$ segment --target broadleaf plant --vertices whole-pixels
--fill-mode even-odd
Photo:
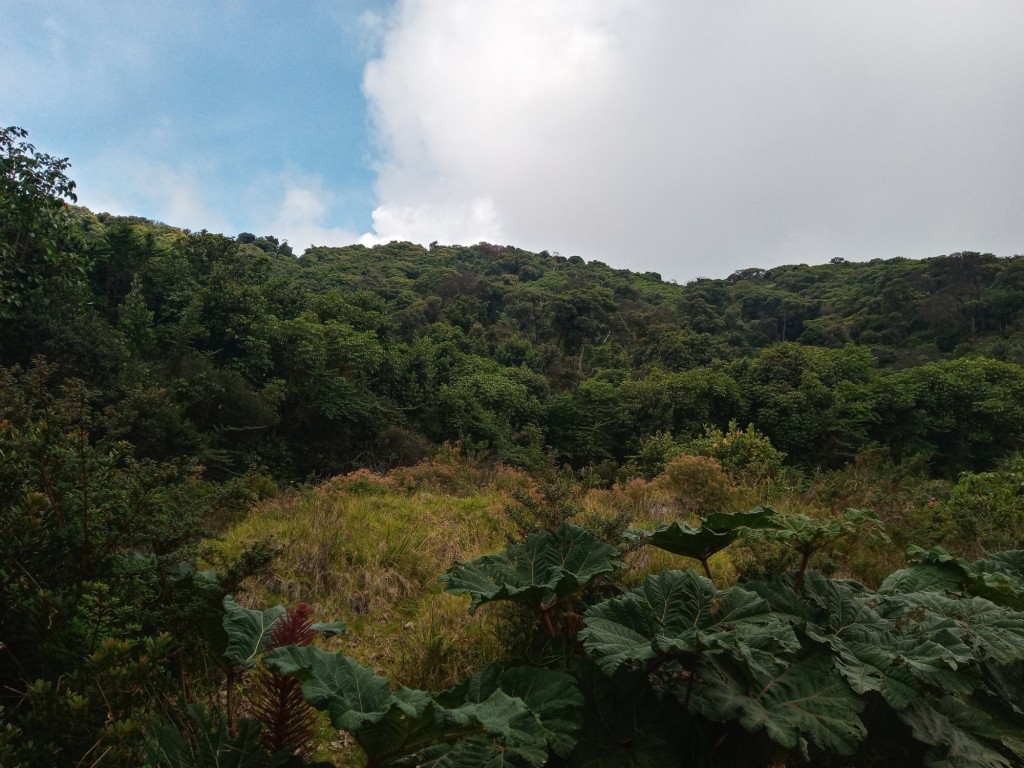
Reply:
[[[269,652],[265,662],[277,672],[301,680],[305,699],[313,706],[328,713],[334,727],[349,731],[366,754],[370,767],[392,768],[410,765],[442,765],[454,768],[475,768],[479,766],[540,766],[548,762],[548,744],[562,752],[570,751],[573,743],[563,712],[580,705],[580,696],[571,694],[572,679],[542,670],[540,675],[557,675],[548,681],[521,671],[506,681],[502,677],[471,681],[458,689],[437,696],[400,686],[393,691],[387,679],[374,674],[349,657],[315,648],[290,646]],[[559,714],[545,727],[535,710],[545,710]],[[521,696],[508,694],[506,685],[532,702],[532,709]]]
[[[712,578],[708,562],[711,557],[737,540],[745,529],[777,528],[776,513],[772,508],[757,507],[747,512],[729,513],[713,513],[702,519],[700,525],[695,527],[683,522],[663,524],[652,530],[629,529],[624,536],[631,542],[644,542],[677,555],[699,560],[708,579]]]
[[[812,764],[834,768],[920,760],[930,768],[1008,768],[1024,758],[1024,614],[1014,609],[1022,559],[1011,552],[969,564],[939,550],[911,552],[912,564],[875,591],[853,580],[832,579],[812,570],[752,579],[722,590],[694,569],[656,573],[628,592],[593,602],[583,613],[577,656],[548,659],[553,669],[512,662],[493,663],[459,685],[437,694],[396,686],[347,656],[295,645],[270,650],[263,659],[277,675],[299,679],[304,700],[328,714],[334,727],[348,731],[366,754],[370,768],[566,765],[570,768],[657,768],[678,764],[755,766]],[[474,607],[495,600],[513,600],[544,612],[571,600],[583,586],[616,569],[615,550],[567,524],[557,531],[539,533],[502,554],[456,566],[445,576],[451,592],[472,594]],[[849,532],[857,512],[836,522],[799,520],[782,528],[794,544],[815,551]],[[1002,605],[973,593],[983,589],[1007,603]]]
[[[286,613],[285,608],[279,605],[263,610],[247,608],[239,604],[229,595],[223,599],[224,614],[223,619],[223,628],[227,637],[227,644],[224,653],[225,658],[235,667],[252,668],[262,652],[270,642],[275,625]]]
[[[471,598],[469,611],[472,615],[482,604],[504,600],[520,603],[539,611],[544,618],[550,635],[556,634],[549,614],[559,603],[576,594],[597,578],[613,574],[623,567],[616,549],[582,528],[569,523],[564,523],[553,531],[541,531],[530,535],[522,543],[509,546],[504,553],[485,556],[469,562],[456,562],[440,579],[448,593],[455,595],[469,594]]]

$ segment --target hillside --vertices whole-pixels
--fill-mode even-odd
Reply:
[[[967,253],[921,261],[899,260],[748,270],[721,281],[703,280],[680,286],[595,263],[489,245],[423,248],[409,243],[374,247],[314,248],[297,258],[272,236],[194,234],[132,218],[117,218],[74,209],[60,232],[61,263],[46,263],[7,305],[16,307],[0,328],[4,364],[26,366],[39,354],[55,365],[57,378],[78,377],[101,393],[96,406],[119,412],[118,433],[146,458],[194,457],[222,477],[259,467],[280,478],[320,477],[364,466],[382,469],[421,459],[445,441],[512,464],[535,466],[549,456],[577,467],[598,466],[607,478],[659,434],[682,442],[734,420],[755,425],[798,467],[837,467],[860,452],[886,450],[897,461],[921,459],[939,476],[986,468],[1019,445],[1022,427],[1019,311],[1024,260]]]
[[[3,766],[300,766],[319,756],[345,765],[490,765],[714,765],[881,765],[887,749],[900,765],[1008,767],[1024,740],[1015,704],[1024,656],[1022,445],[1024,430],[1024,258],[975,254],[745,270],[728,278],[677,285],[594,262],[496,245],[311,248],[299,256],[272,235],[199,233],[76,207],[67,161],[36,153],[18,129],[3,129],[0,142],[0,597],[0,760]],[[661,632],[656,593],[679,589],[671,632]],[[725,606],[737,606],[737,622],[710,620]],[[345,679],[375,695],[352,699]]]

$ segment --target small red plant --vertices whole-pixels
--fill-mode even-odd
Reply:
[[[285,749],[304,758],[309,758],[314,750],[312,745],[315,711],[303,699],[300,682],[291,677],[279,674],[264,666],[260,671],[251,700],[254,716],[263,726],[260,736],[261,744],[271,756]],[[316,634],[310,620],[312,609],[307,603],[300,603],[287,611],[274,628],[266,651],[289,645],[308,646]]]

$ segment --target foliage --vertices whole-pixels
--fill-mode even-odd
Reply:
[[[967,544],[975,556],[1003,549],[1016,549],[1024,546],[1024,455],[1014,454],[1003,462],[994,471],[977,473],[963,473],[941,506],[948,520],[950,540]]]
[[[728,507],[734,486],[716,459],[704,457],[679,454],[668,462],[663,473],[659,475],[652,481],[654,487],[668,495],[680,515],[691,515],[704,516],[721,511]]]
[[[888,542],[889,538],[879,517],[870,510],[848,509],[838,515],[819,518],[814,518],[804,514],[791,514],[778,517],[773,525],[760,527],[751,531],[748,537],[752,542],[775,542],[788,549],[799,558],[795,588],[799,592],[812,557],[832,547],[840,540],[863,537],[875,542]]]
[[[391,684],[348,657],[309,647],[290,646],[271,651],[267,662],[276,672],[301,679],[305,700],[329,714],[334,726],[352,733],[373,767],[437,762],[447,765],[568,765],[572,766],[710,764],[758,765],[768,743],[774,764],[871,765],[882,755],[923,755],[927,765],[978,765],[1006,768],[1021,756],[1024,720],[1016,704],[1024,653],[1024,614],[1009,606],[1020,601],[1022,552],[1012,552],[969,564],[939,551],[913,553],[915,563],[905,572],[894,574],[877,593],[851,580],[831,580],[813,571],[765,577],[721,590],[694,571],[664,571],[620,596],[593,600],[584,613],[577,658],[556,663],[557,669],[509,664],[492,665],[453,689],[436,695]],[[802,524],[783,528],[805,546],[822,542]],[[532,548],[556,547],[562,531],[535,533]],[[761,509],[746,515],[753,526],[771,519],[771,512]],[[989,592],[998,602],[968,594],[971,588]],[[517,592],[507,590],[491,599],[517,600]],[[601,553],[609,567],[616,553]],[[936,568],[950,572],[937,580]]]
[[[0,320],[9,320],[31,302],[46,301],[46,293],[82,278],[81,258],[68,248],[71,232],[64,199],[76,202],[75,184],[65,174],[70,162],[40,152],[25,140],[27,132],[14,126],[0,129]]]
[[[557,634],[551,619],[551,611],[564,608],[567,601],[596,579],[613,574],[623,566],[616,558],[617,550],[580,527],[565,522],[551,532],[544,531],[531,534],[523,543],[510,545],[502,555],[491,555],[466,563],[456,563],[441,578],[447,592],[454,595],[470,594],[471,598],[469,613],[474,614],[479,606],[497,600],[507,600],[526,605],[541,614],[552,637]]]
[[[785,454],[775,449],[768,438],[758,432],[752,423],[742,430],[738,428],[736,421],[732,420],[724,432],[716,427],[708,427],[703,437],[692,440],[687,447],[688,452],[713,458],[719,462],[725,471],[743,480],[750,482],[766,481],[775,477],[782,469]]]
[[[664,472],[667,463],[681,452],[681,448],[676,442],[671,433],[659,430],[651,434],[643,435],[638,442],[636,454],[630,457],[622,469],[622,478],[629,478],[640,477],[646,480],[650,480]]]
[[[173,696],[172,669],[184,681],[194,672],[201,677],[191,658],[201,643],[199,627],[218,612],[222,595],[267,561],[266,552],[256,547],[224,561],[219,571],[197,566],[202,518],[212,518],[219,507],[246,501],[230,497],[239,489],[202,482],[191,464],[136,459],[130,445],[104,435],[104,416],[94,405],[98,395],[73,378],[54,386],[54,368],[39,362],[29,371],[0,370],[0,452],[3,456],[0,498],[0,598],[9,609],[0,620],[2,699],[26,744],[34,742],[36,747],[20,757],[31,765],[75,763],[97,747],[112,761],[131,761],[143,743],[145,729],[160,701]],[[51,727],[55,719],[69,725],[59,733]]]
[[[675,554],[699,560],[709,580],[711,575],[708,563],[710,557],[732,544],[745,530],[772,528],[779,525],[775,510],[759,507],[744,513],[714,513],[702,519],[699,526],[694,527],[686,523],[674,522],[670,524],[662,524],[653,530],[631,529],[625,535],[628,541],[647,543]]]
[[[394,766],[432,764],[459,766],[541,766],[547,761],[547,745],[563,754],[572,749],[572,709],[579,699],[570,677],[541,670],[518,669],[495,680],[493,675],[478,676],[456,690],[437,696],[400,686],[394,692],[388,682],[342,654],[330,654],[318,649],[291,646],[272,651],[267,663],[279,673],[301,679],[303,694],[314,707],[328,712],[334,727],[350,731],[366,754],[371,766]]]

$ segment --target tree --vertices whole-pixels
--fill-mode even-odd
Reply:
[[[77,282],[81,277],[83,270],[78,257],[65,248],[70,236],[65,199],[76,203],[75,183],[64,174],[70,164],[68,158],[57,158],[38,152],[34,146],[26,142],[27,131],[14,126],[0,129],[0,320],[9,318],[29,301],[46,301],[46,295],[41,289],[50,281]]]

